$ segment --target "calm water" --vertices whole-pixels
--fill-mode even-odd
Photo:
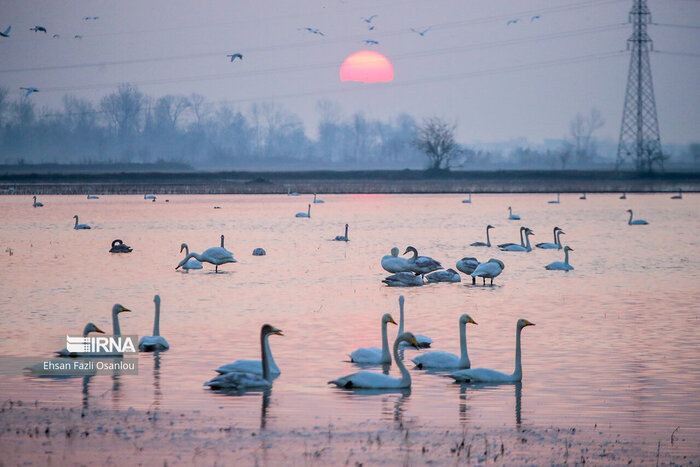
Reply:
[[[89,320],[110,332],[112,305],[117,301],[134,311],[120,315],[123,334],[152,334],[153,294],[162,295],[161,331],[172,348],[159,356],[141,353],[139,376],[54,379],[19,375],[0,378],[0,399],[41,400],[57,406],[114,409],[158,407],[169,410],[201,410],[243,427],[258,427],[264,412],[266,425],[280,428],[403,418],[444,426],[510,426],[516,423],[567,426],[610,424],[622,432],[657,438],[680,426],[684,434],[700,440],[700,308],[699,196],[688,194],[680,202],[665,195],[629,195],[625,202],[615,195],[563,196],[560,205],[547,204],[552,195],[477,195],[470,206],[454,195],[387,196],[375,195],[322,196],[326,204],[312,206],[312,219],[295,219],[294,213],[305,210],[311,196],[170,196],[153,203],[136,196],[109,196],[96,200],[64,196],[41,196],[46,207],[33,210],[30,197],[0,197],[0,355],[45,357],[62,346],[65,333],[78,333]],[[346,358],[356,347],[380,345],[379,317],[386,311],[398,316],[397,297],[406,295],[407,329],[434,338],[434,349],[459,352],[457,318],[467,311],[480,325],[467,327],[471,365],[513,371],[515,321],[522,316],[538,324],[523,331],[523,384],[482,387],[461,386],[440,375],[414,370],[411,391],[377,394],[355,393],[330,388],[325,381],[357,370]],[[408,289],[386,288],[379,260],[394,246],[412,246],[452,267],[463,256],[502,258],[507,267],[493,288],[460,284],[440,284]],[[269,394],[222,395],[201,387],[214,373],[211,369],[239,358],[259,358],[259,326],[266,321],[284,330],[285,337],[270,337],[273,352],[282,372]],[[486,223],[494,224],[493,241],[516,241],[520,224],[535,230],[535,242],[552,241],[551,227],[558,225],[567,232],[562,241],[572,247],[573,272],[545,271],[544,264],[564,258],[560,251],[539,250],[528,253],[509,253],[467,245],[483,238]],[[210,266],[188,273],[175,272],[182,241],[196,252],[218,244],[222,232],[239,263],[222,266],[220,275]],[[121,238],[135,250],[126,256],[107,253],[112,239]],[[651,222],[649,226],[627,226],[627,208]],[[89,231],[73,231],[73,214],[94,227]],[[349,222],[351,243],[331,242]],[[506,220],[509,204],[523,222]],[[265,247],[267,257],[251,257],[254,247]]]

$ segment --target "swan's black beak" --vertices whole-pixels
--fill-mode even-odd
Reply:
[[[414,336],[414,338],[412,340],[411,344],[415,349],[420,350],[421,348],[418,343]]]
[[[120,312],[131,312],[131,310],[122,306]]]
[[[95,332],[104,334],[104,331],[103,331],[96,326],[95,327]]]
[[[392,319],[394,318],[389,318],[391,319],[387,322],[397,325],[397,323]]]
[[[280,336],[284,336],[283,332],[280,330],[276,330],[272,333]]]

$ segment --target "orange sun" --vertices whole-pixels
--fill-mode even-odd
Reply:
[[[383,55],[374,51],[364,50],[355,53],[346,58],[340,69],[340,77],[341,81],[357,81],[366,83],[385,82],[389,82],[393,80],[394,72],[391,62]]]

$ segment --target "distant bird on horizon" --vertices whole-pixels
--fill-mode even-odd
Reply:
[[[82,19],[86,21],[95,20],[99,19],[99,17],[97,16],[87,16]]]
[[[421,31],[414,29],[415,28],[410,28],[411,30],[412,31],[418,34],[422,37],[432,28],[430,27],[427,28]]]
[[[28,29],[35,32],[42,32],[47,33],[47,31],[45,27],[41,26],[35,26],[35,27]]]
[[[75,34],[74,39],[81,39],[84,37],[81,35],[76,35]]]
[[[0,36],[9,38],[10,36],[10,34],[11,26],[8,26],[6,30],[4,32],[0,32]]]
[[[371,46],[372,45],[378,45],[379,43],[378,41],[374,40],[373,40],[367,39],[369,40],[364,40],[364,43]]]
[[[537,19],[541,19],[541,16],[539,15],[535,15],[531,17],[530,22],[532,22]]]
[[[234,53],[236,54],[227,55],[227,57],[230,57],[230,62],[232,62],[237,58],[241,59],[242,61],[243,55],[239,53]]]
[[[320,36],[325,36],[325,34],[318,29],[309,27],[306,27],[302,28],[298,28],[298,30],[303,31],[307,31],[313,34],[322,35]]]
[[[507,26],[509,26],[509,25],[518,23],[519,19],[517,17],[516,19],[508,20],[507,22]]]
[[[26,97],[35,92],[39,92],[39,89],[35,87],[20,87],[21,90],[25,90],[26,91],[25,96]]]
[[[362,20],[367,23],[370,24],[373,20],[373,19],[379,15],[376,14],[374,14],[367,18],[363,17]]]
[[[60,34],[53,34],[52,38],[60,38]]]

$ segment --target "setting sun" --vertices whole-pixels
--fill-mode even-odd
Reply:
[[[377,52],[364,50],[355,53],[346,58],[340,69],[340,77],[341,81],[357,81],[366,83],[385,82],[389,82],[393,80],[394,72],[391,62],[383,55]]]

